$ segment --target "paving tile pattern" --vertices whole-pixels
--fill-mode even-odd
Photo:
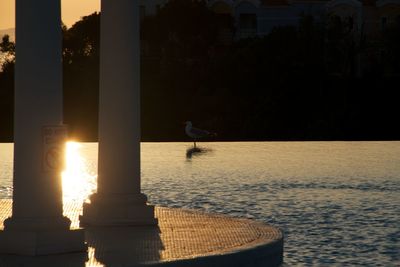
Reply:
[[[159,222],[159,227],[136,227],[86,228],[85,237],[89,248],[84,267],[108,266],[127,266],[131,264],[166,262],[184,259],[192,259],[198,257],[224,254],[264,245],[273,244],[282,241],[282,233],[276,228],[258,222],[245,219],[236,219],[220,215],[210,214],[195,211],[161,207],[156,207],[155,212]],[[77,228],[79,224],[78,217],[82,210],[82,203],[76,202],[69,202],[64,205],[64,215],[71,218],[71,228]],[[0,211],[1,229],[3,220],[11,215],[12,200],[0,200]]]

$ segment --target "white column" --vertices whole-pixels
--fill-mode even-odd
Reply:
[[[63,216],[61,176],[61,167],[57,162],[57,151],[49,154],[48,167],[44,158],[46,148],[43,131],[47,125],[62,126],[62,81],[60,0],[16,0],[16,58],[15,81],[14,138],[14,158],[13,197],[12,216],[4,221],[5,230],[0,232],[0,253],[12,253],[33,255],[82,251],[86,249],[84,242],[84,234],[82,230],[70,230],[70,220]],[[54,147],[59,148],[61,144],[55,139],[51,139],[55,142]]]
[[[158,220],[154,219],[154,207],[147,204],[147,197],[141,193],[140,182],[140,72],[139,0],[102,0],[101,7],[100,75],[99,112],[99,139],[98,192],[90,197],[90,203],[84,203],[83,215],[80,219],[82,225],[143,225],[156,224]]]

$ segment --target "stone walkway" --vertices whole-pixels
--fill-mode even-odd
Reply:
[[[39,266],[84,267],[159,266],[277,266],[282,262],[283,246],[283,235],[278,229],[255,221],[244,219],[235,219],[224,216],[187,210],[156,207],[156,215],[159,221],[159,227],[130,227],[102,228],[91,227],[85,229],[85,236],[88,247],[88,253],[76,253],[60,255],[34,257],[6,255],[0,255],[0,267],[30,267]],[[73,228],[78,227],[78,217],[81,212],[81,202],[64,204],[64,214],[71,219]],[[0,212],[1,228],[3,220],[11,215],[11,200],[0,200]]]

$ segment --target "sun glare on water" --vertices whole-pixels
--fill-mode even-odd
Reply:
[[[85,160],[80,153],[81,143],[70,141],[66,143],[65,161],[66,159],[65,169],[62,173],[62,179],[63,197],[64,201],[84,201],[91,194],[96,190],[96,175],[90,174],[87,167]]]

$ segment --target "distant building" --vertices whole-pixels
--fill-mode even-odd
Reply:
[[[317,20],[321,20],[326,17],[334,15],[346,20],[350,20],[353,24],[355,32],[361,32],[372,37],[379,36],[380,32],[393,23],[400,23],[400,0],[364,0],[360,1],[356,0],[207,0],[209,7],[216,13],[220,15],[220,21],[221,25],[227,24],[230,16],[234,18],[235,26],[235,31],[234,38],[238,39],[256,36],[263,36],[269,34],[274,27],[283,26],[297,26],[302,15],[311,15]],[[141,16],[155,15],[158,9],[162,7],[168,0],[141,0]],[[222,27],[221,34],[221,41],[227,42],[233,33],[227,28]]]
[[[168,1],[166,0],[140,0],[140,17],[141,19],[147,16],[155,15],[160,8]]]

